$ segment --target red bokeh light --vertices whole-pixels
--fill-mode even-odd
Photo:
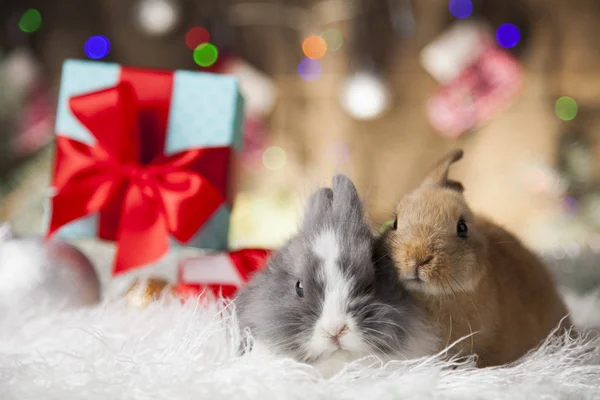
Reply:
[[[185,40],[187,47],[193,50],[203,43],[206,43],[210,41],[210,36],[209,31],[202,27],[193,27],[186,33]]]

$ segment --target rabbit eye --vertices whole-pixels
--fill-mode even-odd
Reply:
[[[304,296],[304,292],[302,284],[300,281],[297,281],[295,289],[296,289],[296,294],[297,292],[298,297],[303,298]]]
[[[393,222],[392,228],[393,230],[397,230],[398,220],[398,218],[396,217]]]
[[[466,239],[467,237],[468,229],[466,224],[464,220],[462,219],[460,219],[457,224],[457,236],[463,239]]]

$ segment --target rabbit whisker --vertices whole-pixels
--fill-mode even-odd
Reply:
[[[473,352],[474,346],[473,331],[470,322],[468,318],[465,314],[461,304],[460,303],[458,297],[455,292],[447,278],[446,276],[445,278],[449,288],[452,292],[455,299],[458,304],[459,302],[459,309],[463,317],[467,323],[470,331],[471,343],[471,352]]]
[[[469,294],[467,292],[455,277],[450,273],[449,274],[449,275],[460,288],[461,292],[462,291],[472,304],[477,314],[480,321],[480,325],[484,326],[483,325],[483,322],[480,314],[476,305]]]

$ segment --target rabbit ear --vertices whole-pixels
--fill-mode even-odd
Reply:
[[[312,193],[307,202],[303,225],[305,229],[318,226],[318,224],[324,221],[331,212],[333,199],[333,191],[329,188],[321,188]]]
[[[362,221],[364,215],[363,206],[356,188],[350,178],[342,174],[338,174],[333,177],[332,190],[333,188],[333,207],[334,213],[344,219],[358,221]]]
[[[460,160],[463,156],[463,149],[456,149],[446,154],[436,165],[433,169],[426,177],[423,183],[425,185],[441,186],[455,190],[462,193],[464,189],[461,183],[456,181],[450,180],[448,178],[449,169],[452,164]]]

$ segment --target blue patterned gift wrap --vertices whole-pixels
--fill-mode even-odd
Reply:
[[[240,93],[237,79],[230,76],[192,71],[176,70],[173,74],[173,88],[167,126],[164,154],[168,155],[194,148],[231,146],[233,159],[241,150],[244,101]],[[121,66],[113,63],[77,60],[65,60],[63,67],[58,102],[55,132],[59,135],[94,146],[95,138],[80,122],[73,114],[69,106],[69,99],[72,97],[116,86],[120,80]],[[228,249],[229,228],[231,211],[230,204],[223,203],[214,213],[186,245],[205,249],[224,250]],[[89,238],[97,237],[99,214],[93,214],[74,221],[61,227],[55,236],[66,239]],[[51,207],[48,200],[45,216],[46,226],[50,218]],[[172,237],[170,242],[175,245],[183,245]],[[229,169],[233,168],[234,163],[230,163]],[[228,171],[228,176],[232,176],[232,171]]]

